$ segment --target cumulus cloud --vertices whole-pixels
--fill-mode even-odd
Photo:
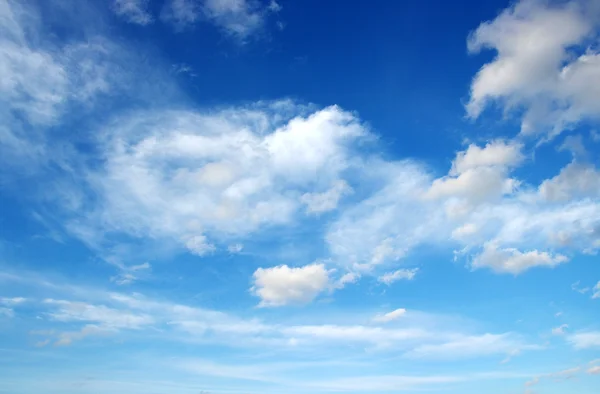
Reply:
[[[594,286],[593,291],[592,298],[595,299],[599,299],[600,297],[600,281]]]
[[[472,82],[470,100],[467,105],[467,113],[475,118],[492,102],[500,103],[506,110],[523,109],[522,133],[532,133],[547,132],[552,136],[573,125],[590,118],[598,118],[600,107],[596,98],[599,92],[597,84],[588,83],[600,76],[600,54],[586,45],[598,26],[598,8],[595,2],[585,0],[554,3],[532,0],[522,0],[499,15],[496,19],[481,24],[470,36],[468,42],[469,51],[476,52],[489,48],[497,51],[497,56],[482,67]]]
[[[305,303],[311,301],[319,294],[329,286],[329,274],[324,265],[315,263],[301,267],[290,267],[283,265],[270,268],[260,268],[255,271],[254,276],[254,285],[250,291],[261,299],[260,306],[271,307],[286,305],[292,303]]]
[[[147,25],[153,22],[153,18],[148,11],[149,0],[113,0],[113,9],[116,15],[117,15],[130,23],[141,25]]]
[[[600,366],[591,366],[587,371],[588,374],[593,375],[600,375]]]
[[[71,222],[69,230],[85,238],[89,244],[100,244],[106,235],[121,233],[136,237],[149,237],[177,243],[195,254],[204,255],[216,249],[216,243],[241,238],[266,226],[282,225],[291,222],[301,206],[302,196],[338,181],[341,172],[349,167],[353,143],[369,134],[353,115],[333,106],[302,116],[303,108],[289,102],[275,102],[254,107],[228,109],[215,113],[200,113],[189,111],[170,111],[134,114],[118,121],[112,128],[103,131],[103,166],[85,175],[90,187],[101,200],[100,204],[89,207],[85,221],[78,217]],[[331,202],[314,202],[316,209],[332,209]],[[321,174],[317,180],[312,175],[316,173]]]

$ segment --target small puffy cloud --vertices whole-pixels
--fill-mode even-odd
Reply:
[[[375,316],[373,319],[374,322],[385,323],[396,320],[400,318],[406,314],[406,309],[402,308],[400,308],[393,311],[380,315]]]
[[[153,19],[151,15],[148,11],[149,0],[113,0],[113,9],[116,15],[131,23],[141,25],[147,25],[153,22]]]
[[[316,263],[300,267],[289,267],[286,265],[282,265],[270,268],[260,268],[255,271],[254,275],[254,285],[251,290],[254,295],[258,296],[261,300],[260,305],[267,307],[281,306],[296,303],[306,303],[312,301],[316,296],[327,288],[329,283],[329,275],[323,264]]]
[[[565,335],[566,331],[566,328],[567,330],[569,326],[567,324],[563,324],[562,326],[556,327],[552,329],[552,334],[556,336],[561,336]]]
[[[593,289],[592,299],[600,299],[600,280],[595,286]]]
[[[329,190],[321,193],[306,193],[301,196],[301,202],[306,205],[306,211],[310,214],[318,214],[336,209],[340,198],[344,195],[352,192],[352,190],[346,182],[342,180],[337,180]]]
[[[580,287],[580,281],[577,281],[571,285],[572,290],[577,292],[581,294],[584,294],[590,291],[590,288],[588,287]]]
[[[574,348],[579,349],[597,348],[600,347],[600,331],[590,331],[586,332],[581,332],[570,335],[567,338],[567,340]]]
[[[386,273],[382,275],[377,279],[381,282],[389,286],[393,283],[400,280],[407,280],[409,281],[414,279],[420,268],[414,268],[410,269],[399,269],[395,271]]]
[[[482,252],[473,259],[471,265],[472,269],[488,268],[497,273],[508,273],[516,275],[534,267],[547,267],[552,268],[560,264],[568,261],[567,257],[559,254],[553,255],[547,252],[542,252],[535,250],[524,252],[511,248],[500,249],[491,243],[487,243],[484,247]]]
[[[115,331],[94,325],[89,324],[84,326],[81,330],[77,331],[63,332],[58,334],[58,339],[54,342],[54,346],[66,346],[71,345],[74,341],[78,341],[90,336],[94,336],[105,335]],[[41,343],[48,343],[48,341],[44,341]]]
[[[229,245],[227,249],[229,253],[234,254],[240,253],[243,249],[244,248],[243,244],[239,243],[235,243],[237,244],[233,244]]]
[[[212,252],[216,249],[214,245],[208,242],[207,238],[202,235],[190,236],[185,242],[185,247],[192,253],[198,256],[203,256]]]
[[[269,11],[274,12],[279,12],[283,8],[277,1],[273,0],[271,0],[268,6]]]

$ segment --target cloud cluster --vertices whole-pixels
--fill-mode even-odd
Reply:
[[[323,239],[322,265],[301,261],[255,271],[253,292],[268,306],[310,301],[326,289],[338,289],[363,277],[372,277],[387,285],[416,277],[419,268],[403,266],[403,260],[425,246],[452,251],[472,269],[488,269],[496,273],[516,275],[537,267],[558,268],[579,253],[595,253],[600,246],[599,170],[587,159],[582,139],[567,139],[560,149],[573,151],[573,161],[549,178],[536,181],[520,179],[518,170],[535,165],[525,140],[499,138],[481,143],[470,143],[458,152],[446,170],[435,172],[418,160],[387,157],[365,148],[378,145],[375,136],[357,114],[334,105],[321,108],[288,100],[261,102],[216,109],[199,109],[183,101],[171,106],[160,100],[144,109],[126,107],[109,113],[100,121],[89,122],[93,132],[83,149],[58,132],[50,138],[42,131],[66,126],[65,114],[69,106],[86,104],[113,90],[113,64],[132,65],[117,59],[124,51],[108,51],[113,45],[53,44],[32,38],[24,32],[44,33],[37,15],[15,2],[1,1],[3,32],[0,43],[0,65],[8,76],[0,86],[5,113],[0,146],[10,157],[21,151],[29,159],[33,155],[52,164],[52,172],[39,171],[61,187],[55,192],[45,191],[46,212],[121,271],[113,280],[117,284],[133,283],[146,269],[139,265],[126,266],[119,253],[130,245],[143,245],[144,250],[186,251],[202,258],[226,250],[237,254],[239,246],[269,230],[296,227]],[[471,50],[490,46],[499,50],[498,58],[483,67],[473,82],[469,113],[476,117],[492,98],[526,106],[532,115],[549,100],[567,103],[556,114],[565,122],[591,117],[595,105],[587,103],[588,90],[575,90],[567,97],[552,74],[564,62],[563,74],[584,72],[568,54],[592,32],[596,22],[587,11],[595,10],[589,2],[549,5],[527,0],[504,12],[495,20],[481,25],[470,38]],[[194,6],[236,34],[245,35],[242,25],[257,10],[244,0],[192,2],[172,0],[166,7],[182,10]],[[114,6],[129,16],[146,11],[144,1],[120,0]],[[566,85],[577,87],[576,77]],[[129,85],[140,86],[134,76]],[[273,13],[279,8],[273,3],[269,7]],[[550,29],[560,23],[565,29]]]
[[[209,22],[221,29],[225,34],[243,42],[249,37],[262,29],[269,14],[279,12],[282,7],[275,1],[265,4],[250,0],[167,0],[163,6],[158,19],[167,24],[172,25],[176,32],[191,28],[196,24],[202,22]],[[153,23],[155,19],[150,10],[149,0],[113,0],[112,9],[117,16],[130,23],[144,26]]]
[[[467,112],[472,117],[478,117],[491,102],[499,103],[506,111],[516,110],[522,112],[521,131],[526,134],[547,134],[551,137],[585,120],[599,118],[600,106],[596,98],[600,92],[597,84],[588,82],[600,78],[600,56],[594,43],[600,22],[600,9],[597,2],[587,0],[551,3],[535,0],[523,0],[506,10],[494,20],[483,23],[469,37],[468,45],[470,52],[478,52],[484,49],[493,49],[498,53],[493,60],[482,67],[472,82],[470,99],[467,105]]]

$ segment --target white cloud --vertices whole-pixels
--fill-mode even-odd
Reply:
[[[333,287],[333,288],[340,289],[344,288],[347,284],[354,283],[355,283],[361,278],[360,274],[353,272],[348,272],[341,276],[337,281]]]
[[[228,249],[229,253],[235,254],[240,253],[243,249],[244,248],[243,244],[239,243],[235,243],[237,244],[233,244],[229,245],[227,249]]]
[[[127,266],[120,264],[115,264],[121,271],[118,275],[111,277],[111,281],[119,285],[127,285],[139,280],[140,278],[140,272],[150,270],[151,266],[148,262],[137,265]]]
[[[273,0],[271,0],[269,4],[268,9],[272,12],[277,12],[281,11],[282,7],[277,1]]]
[[[600,347],[600,332],[596,331],[590,331],[586,332],[581,332],[570,335],[567,338],[568,342],[576,349],[583,349]]]
[[[590,289],[589,287],[579,288],[580,282],[579,280],[571,285],[572,290],[575,291],[579,292],[580,294],[584,294],[590,291]]]
[[[177,30],[182,30],[191,26],[201,18],[202,12],[200,1],[196,0],[167,0],[165,3],[161,12],[161,18],[164,22],[172,24]]]
[[[592,299],[599,299],[600,297],[600,280],[595,286],[593,289]]]
[[[58,321],[69,322],[76,322],[78,321],[96,323],[102,327],[108,329],[118,329],[122,328],[129,329],[138,329],[153,324],[154,320],[151,316],[143,314],[137,314],[126,311],[110,308],[103,305],[95,305],[82,302],[77,302],[62,300],[47,299],[43,302],[48,305],[57,309],[48,313],[51,318]]]
[[[568,327],[570,327],[566,324],[561,325],[552,329],[552,334],[558,336],[566,335],[564,334],[567,332],[565,332]]]
[[[600,194],[600,172],[593,166],[579,163],[574,161],[562,169],[559,174],[552,178],[542,182],[539,188],[539,192],[542,197],[547,200],[553,202],[569,201],[576,198],[597,198]]]
[[[193,27],[198,22],[210,22],[219,28],[226,34],[244,43],[249,37],[261,31],[269,14],[279,12],[282,8],[277,2],[272,1],[268,4],[263,4],[250,0],[169,0],[164,4],[161,14],[161,20],[172,25],[178,31]]]
[[[458,152],[450,170],[449,175],[458,175],[470,170],[482,167],[502,167],[513,168],[522,162],[524,158],[521,152],[522,146],[514,142],[508,142],[501,140],[495,140],[488,143],[482,148],[474,144],[470,144],[466,151]]]
[[[101,101],[111,91],[124,89],[123,76],[133,71],[124,66],[133,55],[111,41],[100,36],[90,35],[87,29],[80,33],[85,37],[82,41],[73,40],[58,42],[52,38],[56,35],[42,21],[38,11],[26,2],[0,0],[0,60],[0,72],[3,76],[0,86],[0,156],[5,166],[18,174],[37,175],[40,168],[51,163],[66,171],[73,163],[68,162],[75,150],[70,144],[57,136],[58,125],[72,118],[75,107],[80,118],[90,114],[89,110]],[[65,191],[60,198],[66,201],[70,198]],[[130,79],[126,86],[135,85]]]
[[[85,176],[91,188],[100,199],[98,204],[90,206],[84,217],[80,217],[81,206],[74,212],[77,216],[68,224],[69,230],[96,247],[113,234],[126,234],[134,237],[160,239],[167,242],[174,242],[199,255],[209,253],[221,243],[234,241],[264,227],[290,223],[300,208],[300,197],[339,180],[339,174],[350,166],[351,145],[369,134],[354,116],[336,107],[331,107],[303,116],[305,109],[290,102],[275,102],[244,108],[233,108],[214,113],[199,113],[188,111],[169,111],[131,114],[103,130],[103,167],[89,171]],[[313,173],[320,173],[319,180],[313,177]]]
[[[116,15],[131,23],[141,25],[147,25],[153,22],[153,18],[147,9],[149,4],[149,0],[113,0],[113,9]]]
[[[375,316],[373,319],[374,323],[375,322],[385,323],[396,320],[400,318],[406,314],[406,309],[402,308],[400,308],[393,311],[380,315]]]
[[[93,325],[89,324],[84,326],[81,330],[77,331],[73,331],[63,332],[58,334],[58,339],[54,343],[55,346],[66,346],[71,345],[74,341],[78,341],[90,336],[106,335],[115,331],[106,328]]]
[[[576,1],[553,3],[531,0],[523,0],[506,10],[493,21],[483,23],[469,38],[468,47],[471,52],[478,52],[488,47],[497,51],[495,59],[483,66],[474,79],[471,88],[471,95],[467,110],[470,116],[477,117],[491,101],[499,102],[507,110],[524,108],[522,127],[523,133],[532,133],[547,130],[551,135],[556,134],[580,121],[600,116],[600,106],[595,98],[599,93],[597,85],[588,83],[600,76],[600,56],[593,50],[584,48],[594,32],[597,22],[594,2]]]
[[[407,357],[416,358],[443,359],[454,359],[478,357],[501,354],[505,354],[511,356],[517,354],[521,349],[530,348],[535,348],[535,346],[526,345],[512,334],[486,334],[479,336],[473,336],[460,338],[439,344],[425,345],[418,346],[406,354]]]
[[[329,275],[323,264],[314,263],[303,267],[291,268],[285,265],[269,268],[260,268],[255,271],[254,276],[254,285],[251,290],[255,295],[261,298],[260,306],[280,306],[292,303],[305,303],[311,301],[320,293],[327,288],[329,281]]]
[[[560,264],[568,261],[567,257],[559,254],[555,255],[535,250],[523,252],[513,248],[498,249],[495,245],[488,243],[484,247],[482,252],[474,258],[471,265],[475,269],[484,268],[489,268],[495,272],[502,273],[508,273],[517,275],[533,267],[548,267],[552,268]]]
[[[531,380],[525,383],[525,387],[531,387],[539,384],[542,379],[552,379],[554,382],[571,379],[576,376],[581,372],[581,367],[576,367],[556,372],[549,373],[537,376]]]
[[[14,317],[14,310],[11,308],[4,307],[0,307],[0,316],[4,316],[10,318]]]
[[[0,316],[5,316],[3,317],[11,318],[15,316],[14,310],[14,306],[21,304],[27,301],[27,299],[22,297],[0,297]]]
[[[599,375],[600,373],[600,366],[591,366],[587,371],[588,374],[595,375]]]
[[[378,280],[383,283],[389,286],[393,283],[399,280],[413,280],[418,272],[420,268],[413,268],[411,269],[401,269],[391,272],[386,273],[379,277]]]
[[[21,304],[27,301],[27,299],[23,297],[0,297],[0,304],[7,306],[13,306]]]
[[[329,190],[321,193],[306,193],[301,196],[301,202],[307,206],[306,211],[310,214],[318,214],[336,209],[340,198],[344,195],[352,192],[352,190],[346,182],[342,180],[337,180]]]
[[[466,151],[458,152],[450,170],[448,176],[434,180],[426,194],[427,198],[437,199],[441,198],[454,197],[464,198],[468,204],[477,204],[488,201],[504,194],[511,194],[518,185],[518,181],[508,178],[508,171],[520,163],[523,159],[521,152],[521,145],[500,140],[496,140],[489,143],[483,148],[473,144],[469,145]]]
[[[223,29],[226,33],[243,40],[260,29],[263,25],[265,17],[265,10],[260,8],[252,2],[245,0],[204,0],[203,7],[204,15],[216,25]]]

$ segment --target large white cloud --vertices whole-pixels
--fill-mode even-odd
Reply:
[[[600,85],[588,82],[600,79],[600,56],[592,44],[599,21],[600,9],[597,2],[586,0],[550,3],[536,0],[523,0],[500,14],[496,19],[482,24],[469,37],[468,45],[471,52],[477,52],[490,47],[498,52],[495,59],[483,66],[474,79],[471,88],[471,95],[467,110],[470,116],[477,117],[491,101],[498,102],[507,110],[524,109],[522,131],[526,133],[549,132],[552,136],[583,120],[600,117],[600,105],[597,98],[600,93]]]
[[[333,209],[341,196],[345,183],[338,178],[351,164],[352,144],[370,134],[353,115],[334,106],[304,116],[305,108],[290,102],[276,102],[247,108],[235,108],[213,113],[202,113],[191,111],[166,111],[158,113],[136,113],[117,120],[103,130],[101,167],[84,174],[91,188],[99,199],[97,204],[90,206],[86,220],[76,219],[71,224],[73,232],[84,235],[98,235],[106,231],[138,237],[149,237],[175,241],[200,256],[213,250],[215,241],[242,237],[264,226],[287,224],[298,214],[303,201],[315,212]],[[90,244],[99,241],[90,238]]]

